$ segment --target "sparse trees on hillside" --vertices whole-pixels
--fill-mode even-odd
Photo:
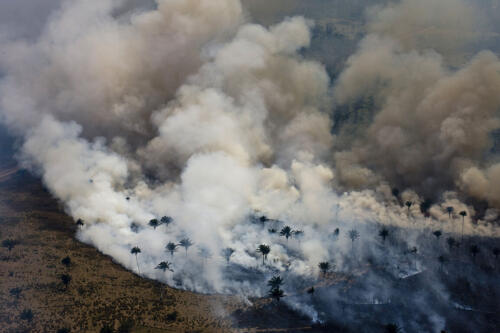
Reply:
[[[270,246],[269,246],[265,244],[262,244],[258,246],[257,251],[258,252],[262,254],[262,264],[264,264],[265,260],[266,260],[268,255],[270,252]]]
[[[136,259],[137,269],[138,267],[138,272],[140,275],[140,270],[138,262],[138,254],[141,253],[141,249],[138,247],[136,246],[131,249],[131,254],[135,255]]]

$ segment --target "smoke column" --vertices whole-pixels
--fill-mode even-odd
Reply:
[[[499,236],[495,221],[500,203],[500,166],[486,154],[491,147],[490,133],[499,127],[500,89],[500,60],[490,51],[481,52],[454,69],[448,59],[480,30],[478,12],[461,0],[432,1],[408,0],[368,10],[366,34],[334,84],[321,64],[304,58],[300,52],[310,45],[312,21],[295,16],[269,27],[251,23],[239,0],[158,0],[152,10],[129,10],[122,1],[105,0],[93,1],[64,1],[36,40],[2,39],[0,105],[2,121],[23,143],[18,155],[21,164],[39,176],[72,217],[86,221],[77,236],[133,271],[137,268],[129,249],[139,245],[141,274],[194,291],[264,295],[266,286],[251,279],[233,278],[220,254],[223,248],[234,248],[231,264],[237,269],[252,269],[263,274],[288,271],[299,277],[317,276],[319,262],[334,258],[340,269],[352,242],[342,235],[336,243],[329,236],[336,230],[362,230],[373,223],[408,228],[439,228],[446,232],[457,232],[457,226],[449,218],[445,208],[452,205],[456,212],[466,210],[465,234]],[[370,97],[377,114],[354,138],[345,133],[332,134],[332,115],[341,105]],[[303,239],[285,240],[267,230],[285,225],[304,231]],[[195,244],[187,254],[165,252],[165,244],[189,237]],[[471,223],[476,213],[469,199],[488,201],[488,212]],[[154,229],[147,222],[170,215],[174,222]],[[256,249],[263,242],[272,248],[265,265]],[[164,259],[174,262],[174,274],[154,269]],[[429,197],[435,202],[425,211],[419,206]],[[266,216],[270,221],[264,228],[254,217]],[[394,186],[402,190],[399,200],[390,192]],[[213,255],[207,260],[196,254],[200,250]],[[400,204],[406,201],[414,202],[410,209]]]

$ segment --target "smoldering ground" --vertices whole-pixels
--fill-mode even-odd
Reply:
[[[500,63],[493,51],[479,50],[457,62],[456,57],[490,27],[484,23],[484,8],[461,0],[433,1],[408,0],[371,7],[364,17],[366,34],[333,83],[322,64],[304,57],[304,49],[310,47],[313,22],[303,17],[289,17],[269,27],[250,22],[262,7],[251,13],[237,0],[158,0],[155,5],[136,7],[134,1],[100,1],[64,1],[52,13],[39,37],[23,39],[14,33],[2,35],[0,102],[3,122],[22,144],[18,157],[22,165],[41,177],[52,194],[64,203],[70,215],[85,222],[76,235],[130,269],[172,285],[201,292],[239,293],[245,297],[267,295],[266,279],[279,273],[286,278],[287,301],[317,321],[327,322],[350,306],[347,325],[355,325],[360,303],[410,304],[384,319],[403,323],[406,331],[446,328],[449,324],[443,309],[457,302],[443,268],[436,274],[437,252],[469,269],[466,277],[481,288],[492,285],[492,276],[465,262],[475,237],[486,237],[478,260],[484,267],[495,267],[495,257],[487,255],[495,245],[500,199],[497,155],[491,154],[492,134],[498,127]],[[332,120],[340,109],[368,100],[369,122],[356,125],[355,135]],[[344,296],[335,285],[322,287],[318,263],[325,262],[348,282],[361,275],[360,282]],[[413,297],[405,296],[404,281],[415,274],[424,276],[432,287]],[[312,284],[329,291],[314,301],[304,291]],[[443,244],[448,237],[461,244],[459,255]],[[388,227],[390,241],[381,245],[378,232]],[[272,248],[266,259],[255,249],[263,243]],[[155,269],[162,260],[172,262],[174,271]],[[292,227],[291,239],[278,236],[285,225]],[[175,246],[188,237],[194,245],[185,249]],[[228,262],[219,254],[226,248],[234,250]],[[407,316],[415,306],[421,315],[418,320]],[[437,229],[442,232],[441,245],[433,243]],[[161,222],[156,228],[148,224],[154,218]],[[359,239],[347,237],[354,230],[359,233]],[[142,251],[134,256],[130,251],[136,246]],[[429,306],[439,296],[439,306]]]

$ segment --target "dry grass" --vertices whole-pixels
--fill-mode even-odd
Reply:
[[[6,248],[0,248],[0,332],[55,332],[61,328],[70,328],[72,332],[98,332],[105,324],[117,327],[126,320],[134,322],[134,332],[230,332],[232,323],[228,316],[242,304],[235,297],[198,295],[190,292],[173,289],[154,281],[141,278],[116,264],[109,258],[91,247],[76,241],[73,237],[75,230],[74,222],[62,212],[56,203],[37,181],[21,172],[8,179],[4,178],[0,184],[0,241],[9,238],[20,241],[9,254]],[[70,274],[72,279],[66,291],[60,279],[60,274]],[[33,320],[19,319],[24,309],[32,309]],[[71,259],[70,267],[64,266],[60,261],[68,255]],[[20,289],[19,298],[10,293],[15,287]]]

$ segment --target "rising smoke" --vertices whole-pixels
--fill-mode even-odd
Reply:
[[[500,89],[500,61],[494,53],[485,50],[456,66],[451,59],[481,32],[480,13],[462,0],[430,1],[408,0],[368,10],[366,34],[334,84],[320,63],[302,58],[301,51],[310,46],[312,21],[296,16],[269,27],[250,23],[246,12],[239,0],[158,0],[153,9],[131,10],[125,2],[109,0],[89,1],[65,1],[35,41],[4,38],[2,44],[0,94],[1,119],[23,143],[18,157],[25,167],[40,175],[51,193],[64,203],[70,216],[86,221],[77,238],[93,245],[130,269],[138,270],[129,249],[140,246],[140,268],[143,275],[200,292],[221,292],[260,295],[266,292],[259,279],[240,278],[218,254],[226,247],[236,249],[231,261],[240,270],[253,270],[264,276],[271,271],[287,271],[304,279],[318,274],[318,262],[334,259],[341,270],[352,241],[342,236],[333,243],[331,236],[335,229],[368,231],[371,225],[381,224],[410,229],[437,228],[452,233],[457,231],[456,223],[448,218],[447,206],[466,211],[465,230],[466,235],[499,236],[495,221],[500,204],[500,166],[490,157],[491,132],[499,127]],[[332,134],[332,114],[338,106],[369,98],[376,112],[370,124],[354,138],[345,133]],[[280,228],[285,223],[305,232],[302,240],[279,240],[267,228]],[[195,244],[188,255],[165,253],[165,244],[189,237]],[[147,222],[165,215],[173,217],[173,224],[152,229]],[[486,213],[475,220],[474,200],[486,200],[490,206]],[[272,245],[265,267],[255,248],[263,243]],[[153,268],[164,259],[174,262],[174,275]],[[271,221],[264,228],[251,217],[267,216]],[[213,255],[208,261],[196,255],[199,248]],[[435,204],[420,209],[426,198],[431,198]],[[402,190],[399,198],[392,195],[394,186]],[[408,209],[400,204],[406,201],[414,203]]]

